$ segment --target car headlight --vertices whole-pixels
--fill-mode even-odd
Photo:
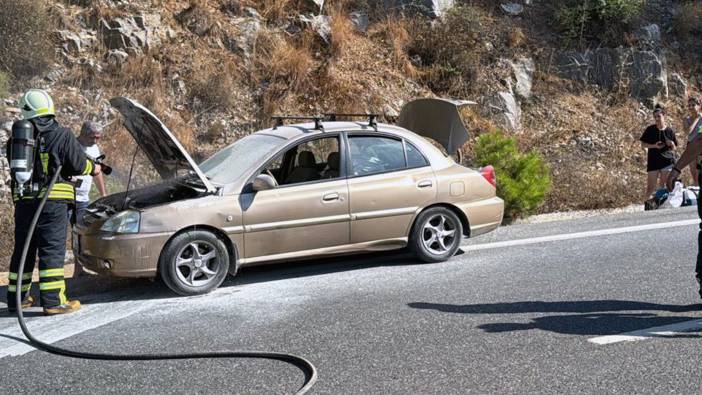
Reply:
[[[140,225],[140,214],[138,211],[128,210],[119,213],[108,220],[101,226],[101,231],[116,233],[138,233]]]

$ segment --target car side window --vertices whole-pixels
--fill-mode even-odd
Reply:
[[[416,147],[406,140],[405,141],[406,150],[407,156],[407,163],[409,168],[412,168],[428,166],[428,163],[426,159],[422,154]]]
[[[339,137],[329,137],[308,141],[300,144],[279,155],[268,167],[264,172],[269,171],[272,173],[279,185],[289,185],[319,180],[328,180],[335,179],[340,177],[340,168]]]
[[[404,148],[402,141],[395,139],[386,137],[366,136],[350,136],[349,139],[351,166],[351,172],[353,176],[360,176],[391,171],[400,170],[406,168]]]

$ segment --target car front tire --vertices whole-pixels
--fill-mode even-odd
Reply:
[[[212,233],[205,231],[189,231],[178,235],[168,242],[159,259],[159,274],[166,285],[177,294],[184,296],[198,295],[208,293],[220,286],[226,277],[228,272],[230,261],[228,252],[224,243]]]
[[[454,212],[449,209],[442,207],[435,207],[426,210],[419,215],[416,220],[409,238],[409,247],[419,260],[430,263],[441,262],[448,260],[455,254],[459,247],[463,232],[461,221]]]

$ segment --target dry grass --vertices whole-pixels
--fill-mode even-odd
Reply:
[[[259,44],[254,57],[253,66],[249,71],[250,79],[255,85],[263,88],[259,97],[259,120],[266,122],[269,117],[284,108],[283,104],[302,92],[309,90],[313,84],[313,75],[316,69],[316,63],[310,52],[314,45],[312,35],[306,35],[298,43],[294,43],[282,36],[270,33],[259,35]]]
[[[190,98],[193,102],[193,109],[200,111],[208,111],[215,108],[220,109],[226,109],[230,108],[235,104],[233,101],[233,93],[236,89],[234,77],[238,72],[237,68],[233,65],[226,62],[222,63],[200,59],[194,66],[187,80],[187,84]]]
[[[281,40],[270,52],[271,57],[268,61],[268,68],[264,72],[265,77],[270,80],[285,80],[291,90],[298,91],[308,82],[315,63],[311,55],[305,46],[296,46],[285,40]]]
[[[52,34],[55,29],[55,19],[48,16],[48,2],[41,0],[0,0],[0,70],[12,74],[16,81],[23,80],[39,75],[46,71],[53,62],[55,51],[51,40]]]
[[[420,73],[410,61],[408,53],[408,48],[412,40],[408,27],[410,23],[407,18],[395,16],[391,16],[372,26],[369,33],[372,38],[382,38],[392,51],[390,52],[393,65],[400,71],[409,77],[415,79],[419,77]]]
[[[439,94],[454,97],[469,97],[483,90],[483,75],[491,73],[483,66],[488,63],[489,55],[484,43],[489,42],[495,43],[504,42],[502,32],[493,18],[482,9],[474,6],[461,6],[453,9],[439,22],[432,24],[420,19],[413,20],[409,27],[411,41],[408,45],[410,54],[421,59],[423,67],[423,81],[433,90]]]
[[[330,13],[331,19],[331,48],[330,48],[332,56],[341,56],[348,46],[349,42],[353,39],[354,33],[354,27],[346,12],[341,8],[336,8]]]
[[[262,17],[266,19],[270,23],[276,24],[280,22],[285,22],[286,19],[292,15],[296,15],[300,13],[312,13],[317,14],[319,10],[312,1],[304,0],[245,0],[244,3],[258,10]]]
[[[698,1],[688,1],[680,6],[680,10],[674,24],[673,24],[675,32],[682,38],[697,38],[697,34],[702,33],[702,4]]]
[[[515,48],[522,47],[526,42],[526,36],[524,32],[521,28],[517,27],[510,31],[508,38],[508,46],[511,48]]]

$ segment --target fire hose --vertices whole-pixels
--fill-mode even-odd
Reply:
[[[17,317],[22,331],[32,346],[40,350],[53,354],[71,358],[112,361],[145,361],[168,360],[238,358],[276,360],[294,365],[305,373],[305,383],[295,394],[306,394],[317,380],[317,371],[313,364],[303,357],[285,353],[274,352],[241,350],[237,351],[218,351],[199,353],[130,354],[116,354],[83,352],[65,349],[43,342],[34,337],[27,327],[22,308],[22,292],[16,292]],[[61,170],[61,166],[58,166],[41,201],[34,215],[28,231],[27,237],[23,247],[18,273],[24,273],[25,262],[33,234],[42,210],[49,195],[48,191],[52,189]],[[17,279],[17,291],[22,289],[23,275],[19,275]]]

